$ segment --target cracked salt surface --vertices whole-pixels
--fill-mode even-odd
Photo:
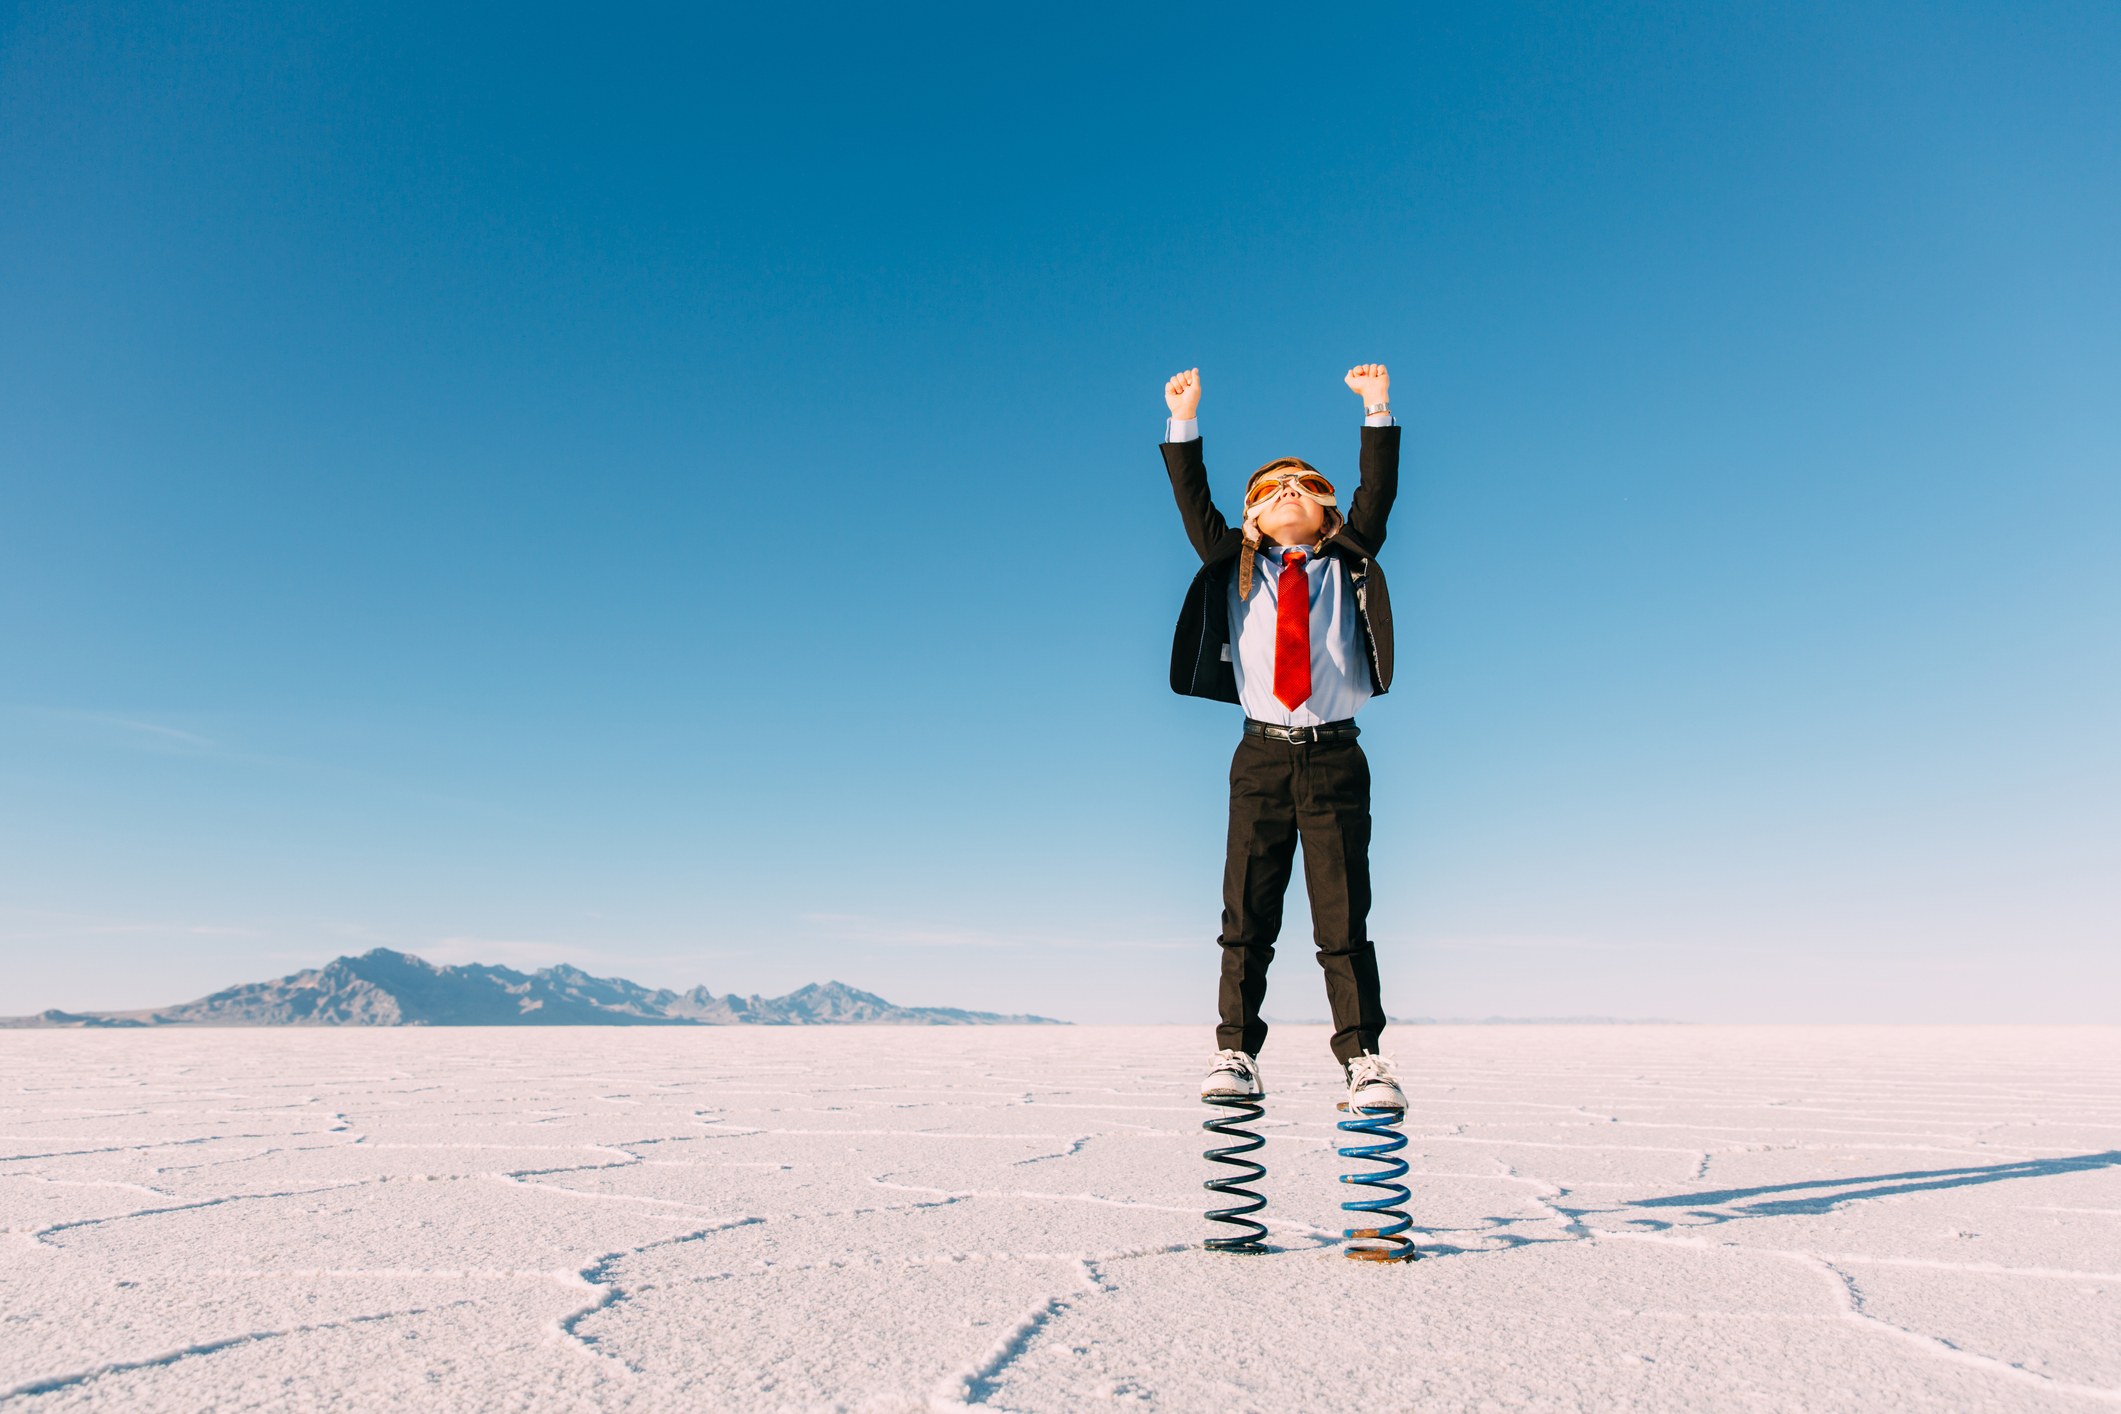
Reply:
[[[691,1410],[1552,1410],[2088,1410],[2121,1406],[2121,1029],[1406,1027],[1389,1034],[1409,1080],[1410,1206],[1427,1259],[1406,1269],[1339,1260],[1333,1076],[1319,1029],[1280,1027],[1270,1048],[1265,1157],[1273,1255],[1202,1253],[1202,1109],[1192,1098],[1206,1032],[1172,1028],[0,1032],[0,1409]]]

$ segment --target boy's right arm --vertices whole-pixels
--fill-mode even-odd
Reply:
[[[1168,434],[1172,439],[1161,446],[1174,494],[1188,537],[1205,563],[1232,551],[1229,542],[1238,536],[1214,506],[1209,491],[1196,418],[1201,390],[1197,368],[1174,376],[1167,382],[1165,397],[1172,418]]]

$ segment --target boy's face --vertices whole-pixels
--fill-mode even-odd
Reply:
[[[1254,519],[1254,523],[1263,536],[1283,545],[1307,545],[1316,541],[1325,524],[1325,508],[1291,486],[1285,486],[1267,500]]]

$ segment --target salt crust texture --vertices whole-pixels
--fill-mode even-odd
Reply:
[[[1273,1255],[1202,1252],[1202,1031],[1170,1028],[349,1030],[0,1033],[1,1410],[61,1410],[1072,1410],[1110,1406],[1171,1411],[1566,1410],[2084,1410],[2121,1405],[2121,1030],[1589,1027],[1400,1028],[1388,1035],[1409,1077],[1412,1205],[1427,1259],[1405,1268],[1342,1260],[1333,1134],[1335,1079],[1319,1029],[1280,1028],[1265,1055]]]

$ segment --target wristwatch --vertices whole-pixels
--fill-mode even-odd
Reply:
[[[1389,413],[1389,402],[1372,405],[1366,404],[1366,416],[1372,416]]]

